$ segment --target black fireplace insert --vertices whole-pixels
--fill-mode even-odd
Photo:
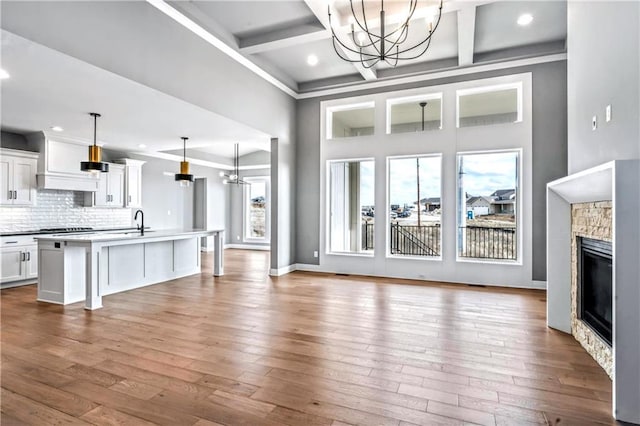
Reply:
[[[612,341],[612,323],[613,319],[612,296],[613,288],[612,249],[611,242],[581,237],[577,239],[578,256],[578,317],[584,322],[611,347]]]

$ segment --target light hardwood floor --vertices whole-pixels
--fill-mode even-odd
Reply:
[[[202,274],[107,297],[101,310],[86,312],[81,303],[65,307],[35,302],[35,286],[1,291],[2,425],[96,424],[229,425],[445,425],[468,424],[497,425],[557,424],[564,425],[615,424],[611,419],[611,383],[604,372],[571,337],[545,327],[545,292],[431,283],[419,285],[409,281],[303,273],[294,273],[278,278],[267,278],[268,256],[267,252],[226,250],[226,276],[213,279],[210,259],[205,260]]]

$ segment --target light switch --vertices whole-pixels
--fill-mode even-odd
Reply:
[[[592,118],[592,129],[593,131],[597,130],[597,116],[594,115]]]
[[[606,115],[606,122],[610,122],[611,120],[611,106],[610,104],[606,106],[606,111],[605,109]]]
[[[314,251],[313,256],[314,254],[314,258],[317,258],[318,256],[318,251]]]

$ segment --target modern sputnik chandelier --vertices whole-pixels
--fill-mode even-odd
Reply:
[[[239,174],[239,145],[237,142],[234,146],[234,162],[233,171],[230,173],[226,173],[222,171],[220,173],[220,177],[223,177],[223,184],[249,185],[249,182],[243,181],[245,180],[240,179]]]
[[[384,0],[380,1],[379,23],[372,21],[368,22],[365,8],[366,0],[360,0],[359,14],[353,0],[349,0],[352,15],[349,18],[350,32],[343,35],[340,31],[336,32],[332,20],[331,6],[327,7],[334,49],[339,57],[347,62],[360,63],[366,68],[370,68],[382,61],[395,68],[400,61],[416,59],[422,55],[428,50],[433,35],[437,29],[442,15],[443,0],[440,0],[436,16],[426,16],[425,21],[415,20],[412,24],[412,28],[422,29],[426,35],[409,46],[404,45],[409,35],[409,26],[415,13],[418,0],[410,0],[407,14],[399,18],[398,24],[386,22]],[[342,40],[339,35],[345,37],[348,41]]]

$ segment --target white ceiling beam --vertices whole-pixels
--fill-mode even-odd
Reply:
[[[304,0],[307,5],[324,27],[327,38],[331,38],[331,27],[329,22],[327,6],[327,2],[319,0]],[[354,62],[353,65],[366,81],[376,80],[377,76],[375,72],[372,68],[365,68],[360,62]],[[358,59],[357,55],[352,52],[346,50],[337,45],[336,47],[338,48],[343,56],[351,60],[356,60]],[[336,27],[335,30],[338,36],[346,36],[350,30],[349,27]],[[334,20],[339,24],[342,20],[337,11],[333,11]]]
[[[298,34],[287,36],[272,40],[253,44],[246,46],[240,48],[240,52],[244,54],[254,54],[274,50],[280,49],[321,40],[328,38],[326,29],[310,32],[302,34]]]
[[[472,4],[467,7],[459,9],[457,12],[458,40],[458,66],[469,66],[473,64],[474,54],[474,43],[476,14],[476,6]]]

